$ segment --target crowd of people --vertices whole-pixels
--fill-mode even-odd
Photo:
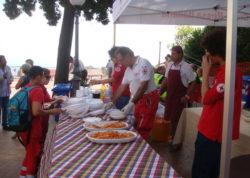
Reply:
[[[106,103],[104,107],[108,108],[115,107],[122,110],[125,115],[133,114],[135,118],[135,129],[146,141],[150,141],[150,133],[152,129],[157,109],[160,102],[165,104],[165,110],[164,119],[171,122],[170,150],[175,151],[180,149],[182,145],[172,145],[171,138],[174,138],[179,119],[184,108],[192,101],[203,103],[203,109],[198,126],[198,134],[195,146],[195,155],[193,164],[192,175],[194,178],[205,177],[217,177],[219,174],[219,169],[221,145],[223,112],[218,111],[223,111],[225,74],[225,30],[220,29],[216,29],[206,34],[201,43],[201,47],[205,50],[202,60],[202,66],[195,71],[192,65],[184,61],[184,54],[181,46],[173,46],[171,50],[171,55],[166,55],[166,62],[164,66],[160,66],[155,69],[148,60],[134,54],[134,53],[129,47],[117,46],[111,48],[108,53],[113,64],[109,63],[108,67],[112,66],[112,71],[110,68],[108,78],[103,80],[90,80],[89,85],[109,83],[112,87],[112,102]],[[47,109],[43,108],[43,103],[48,102],[51,104],[61,101],[51,99],[45,87],[50,78],[49,70],[37,66],[33,66],[33,61],[27,61],[21,68],[24,75],[20,78],[15,87],[17,89],[25,87],[36,86],[30,92],[29,98],[32,118],[32,125],[29,131],[21,132],[17,133],[24,143],[29,143],[25,145],[26,154],[22,165],[21,176],[35,176],[39,162],[48,127],[48,116],[51,114],[60,114],[61,110],[58,108],[51,108]],[[2,125],[4,130],[6,126],[6,109],[10,94],[10,85],[13,80],[10,69],[6,64],[6,60],[4,56],[0,56],[0,101],[2,112]],[[239,138],[239,121],[241,108],[241,99],[242,77],[238,67],[236,73],[234,108],[234,124],[232,140]],[[219,66],[214,78],[213,84],[209,81],[209,77],[214,64]]]
[[[31,125],[29,129],[23,132],[17,132],[12,138],[18,137],[24,145],[26,153],[21,168],[20,177],[33,177],[35,176],[42,152],[48,128],[48,119],[50,114],[56,115],[61,113],[61,108],[45,108],[45,103],[49,103],[52,105],[57,102],[61,102],[61,100],[53,100],[48,93],[45,86],[49,83],[51,77],[48,69],[37,66],[33,66],[33,61],[29,58],[21,67],[23,75],[18,81],[15,86],[16,89],[22,89],[24,88],[35,87],[29,91],[29,99],[30,113],[32,120]],[[13,77],[9,66],[7,66],[7,62],[4,55],[0,55],[0,96],[1,115],[1,119],[3,130],[8,130],[7,121],[7,108],[10,95],[11,91],[10,86],[13,81]]]

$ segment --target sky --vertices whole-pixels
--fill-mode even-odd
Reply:
[[[59,38],[61,29],[62,17],[56,26],[49,26],[46,19],[43,15],[43,12],[37,7],[31,18],[24,13],[14,20],[9,19],[2,10],[3,8],[3,0],[0,0],[0,37],[1,41],[0,50],[0,54],[5,55],[7,62],[9,66],[20,66],[29,58],[33,59],[35,64],[44,67],[52,68],[56,67]],[[116,45],[126,46],[132,49],[135,54],[147,59],[154,65],[158,64],[159,56],[159,44],[161,41],[161,53],[160,58],[162,63],[165,57],[169,52],[167,45],[174,43],[176,28],[175,26],[165,25],[124,25],[118,24],[116,27]],[[79,27],[79,57],[83,62],[85,66],[91,66],[99,68],[105,66],[109,58],[107,51],[113,46],[114,42],[114,26],[111,18],[110,17],[111,22],[107,25],[103,25],[95,21],[85,21],[84,17],[81,17]],[[74,56],[74,35],[73,37],[71,55]]]

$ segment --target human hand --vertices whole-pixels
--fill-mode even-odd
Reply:
[[[9,85],[12,84],[13,80],[9,80],[8,83]]]
[[[6,79],[8,75],[8,72],[5,72],[3,75],[4,78]]]
[[[133,111],[134,107],[135,104],[132,102],[130,102],[120,110],[123,112],[125,112],[123,113],[127,116],[128,115]]]
[[[57,115],[61,113],[61,111],[62,113],[61,108],[53,108],[52,110],[51,108],[51,113],[55,115]]]
[[[202,58],[202,68],[203,76],[208,76],[211,68],[212,67],[212,63],[211,58],[209,53],[206,53]]]
[[[106,111],[114,107],[114,106],[113,102],[109,102],[105,104],[104,105],[104,110]]]
[[[54,103],[60,103],[64,102],[64,100],[59,98],[58,98],[54,100]]]
[[[89,85],[95,85],[101,83],[97,80],[90,80]]]

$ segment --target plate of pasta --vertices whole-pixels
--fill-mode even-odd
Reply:
[[[91,131],[109,130],[117,130],[128,129],[129,127],[128,123],[119,121],[96,121],[98,122],[94,122],[90,123],[88,122],[83,125],[86,130]]]
[[[131,131],[123,130],[108,130],[106,131],[94,131],[90,132],[87,134],[87,138],[91,141],[97,143],[105,144],[118,143],[125,143],[134,141],[137,137],[137,133]]]

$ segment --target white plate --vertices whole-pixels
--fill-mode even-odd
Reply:
[[[84,125],[83,125],[86,130],[89,131],[93,131],[108,130],[119,130],[128,129],[129,127],[128,123],[124,122],[121,122],[125,124],[125,126],[121,128],[94,128],[90,126],[93,124],[95,124],[99,126],[100,124],[100,126],[102,125],[115,123],[118,121],[99,121],[97,122],[88,123],[84,123]]]
[[[98,117],[87,117],[82,120],[85,122],[95,122],[103,120],[102,119]]]
[[[112,119],[121,120],[126,118],[125,114],[119,110],[113,110],[115,111],[111,111],[109,115]]]
[[[96,143],[106,144],[117,143],[125,143],[134,141],[137,137],[137,133],[131,131],[123,130],[115,130],[113,131],[122,132],[131,133],[135,136],[134,137],[122,139],[96,139],[91,137],[91,135],[97,132],[107,132],[105,131],[94,131],[90,132],[86,135],[89,140]]]

